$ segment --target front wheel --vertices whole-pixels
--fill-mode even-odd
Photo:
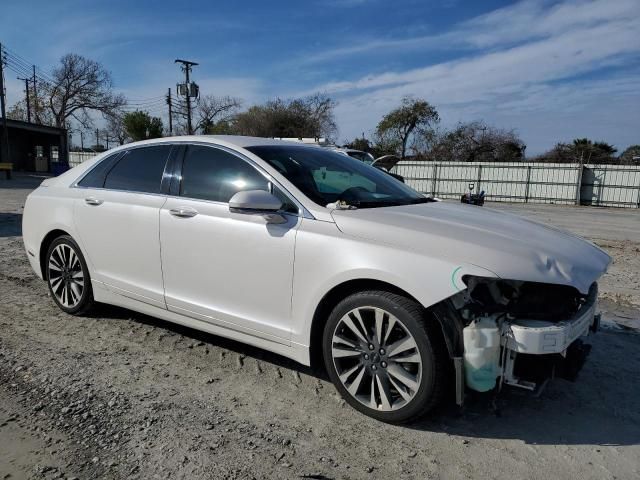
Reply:
[[[46,260],[46,271],[49,290],[55,302],[61,310],[69,314],[80,315],[87,312],[93,306],[94,302],[88,268],[77,243],[69,235],[64,235],[55,239],[48,248]]]
[[[352,406],[364,414],[386,422],[400,423],[412,420],[424,414],[439,402],[444,391],[444,379],[445,359],[440,340],[425,317],[424,309],[417,303],[403,296],[383,291],[369,291],[354,294],[344,299],[333,310],[325,326],[323,341],[323,350],[326,368],[332,381],[345,400]]]

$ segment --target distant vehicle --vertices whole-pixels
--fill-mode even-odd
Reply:
[[[262,138],[222,136],[182,136],[131,143],[106,152],[57,177],[47,179],[27,197],[23,214],[23,236],[27,258],[36,274],[46,281],[53,301],[67,314],[83,315],[97,302],[112,304],[269,350],[307,365],[323,363],[338,391],[355,409],[385,422],[405,422],[423,414],[454,392],[461,405],[465,388],[485,392],[509,385],[534,390],[552,376],[574,376],[589,349],[579,339],[597,328],[597,281],[612,259],[595,245],[570,234],[500,212],[430,199],[377,169],[329,149]]]
[[[404,183],[405,179],[400,175],[393,173],[390,171],[401,159],[395,155],[386,155],[375,159],[371,153],[366,152],[359,150],[346,148],[334,147],[328,147],[328,148],[356,159],[380,169],[387,173],[398,180]]]

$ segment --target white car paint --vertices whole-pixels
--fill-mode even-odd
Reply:
[[[159,224],[158,210],[167,200],[162,196],[96,189],[84,189],[83,196],[74,200],[74,222],[77,232],[75,237],[86,253],[85,258],[90,258],[92,266],[91,277],[94,281],[100,282],[113,291],[161,308],[165,308],[162,271],[160,261],[160,243],[158,238]],[[86,203],[85,198],[95,198],[102,202],[99,206]]]
[[[231,325],[248,333],[285,344],[290,343],[290,316],[296,234],[302,220],[296,216],[288,216],[285,224],[267,224],[263,216],[231,213],[227,204],[169,197],[160,211],[160,242],[162,249],[161,262],[165,280],[165,298],[169,310],[222,325]],[[169,214],[169,210],[184,207],[198,211],[194,218],[180,218]]]
[[[406,292],[427,308],[465,289],[462,276],[469,275],[572,285],[584,293],[606,270],[611,258],[601,250],[575,236],[511,216],[471,206],[439,202],[408,206],[355,210],[334,210],[312,202],[274,168],[244,148],[253,145],[282,145],[286,142],[260,138],[219,136],[213,137],[187,136],[148,141],[116,148],[55,178],[49,179],[27,197],[23,219],[24,244],[34,271],[42,278],[40,263],[42,242],[51,231],[62,230],[76,239],[87,261],[96,300],[120,306],[264,348],[309,365],[312,325],[319,302],[335,287],[352,280],[375,280],[388,283]],[[262,217],[231,213],[226,204],[177,197],[81,188],[74,186],[87,170],[112,152],[146,144],[193,142],[223,147],[252,162],[301,207],[300,216],[288,215],[284,225],[267,224]],[[177,218],[167,213],[173,208],[196,209],[199,215],[191,218]],[[84,199],[92,197],[102,201],[101,205],[87,205]]]

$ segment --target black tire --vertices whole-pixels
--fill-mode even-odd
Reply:
[[[45,264],[46,274],[46,279],[50,294],[57,306],[66,313],[74,315],[83,315],[90,311],[95,304],[88,267],[78,244],[69,235],[63,235],[53,240],[47,251]],[[52,262],[60,263],[62,259],[59,255],[60,250],[68,253],[69,249],[78,257],[71,267],[65,266],[69,270],[61,275],[51,266]],[[79,273],[82,274],[82,284],[81,293],[75,297],[71,292],[71,282],[78,287]],[[66,282],[69,294],[61,294],[61,287]]]
[[[423,307],[414,301],[400,295],[384,291],[363,291],[349,296],[336,305],[329,317],[324,329],[323,340],[323,356],[329,377],[347,403],[366,415],[388,423],[405,423],[421,417],[438,404],[444,396],[447,356],[435,319],[430,322]],[[353,361],[354,377],[361,376],[360,387],[355,386],[357,397],[351,394],[341,379],[338,369],[342,367],[343,358],[334,359],[334,348],[345,346],[340,342],[334,342],[334,334],[338,333],[342,339],[354,331],[345,327],[343,318],[355,318],[350,316],[355,309],[364,322],[359,322],[367,328],[367,323],[363,317],[373,315],[380,310],[387,312],[385,328],[395,336],[397,328],[402,328],[401,333],[412,336],[414,341],[410,353],[413,364],[397,363],[391,356],[392,345],[388,345],[388,362],[381,361],[381,355],[367,356],[364,351],[356,356],[350,352],[348,361]],[[393,386],[390,381],[398,380],[398,368],[414,368],[417,389],[403,388],[405,395],[414,395],[409,401],[401,397],[397,382]],[[394,398],[395,402],[387,402],[383,406],[381,398],[383,388],[376,376],[387,377],[385,399]],[[367,340],[376,344],[372,352],[380,346],[387,346],[386,342],[377,343],[377,336],[385,337],[369,330],[370,336],[365,333]],[[363,363],[365,372],[360,374],[358,363]],[[351,369],[346,367],[342,370],[343,378]],[[363,403],[368,394],[370,398],[369,405]],[[360,348],[344,347],[351,352]],[[357,394],[361,388],[365,389],[364,394]],[[367,392],[366,381],[371,384]],[[400,344],[404,337],[393,344]],[[405,357],[396,355],[395,360]],[[390,316],[396,317],[392,324]],[[419,354],[419,360],[415,355],[416,350]],[[351,342],[358,336],[351,336]],[[338,348],[336,356],[341,354]],[[372,403],[378,407],[372,409]],[[378,352],[384,353],[381,347]],[[398,321],[403,325],[398,327]],[[365,348],[371,348],[371,343]]]

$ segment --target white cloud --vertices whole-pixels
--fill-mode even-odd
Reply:
[[[309,90],[324,91],[337,97],[340,102],[337,113],[342,135],[347,138],[372,129],[383,114],[396,106],[404,95],[424,97],[436,105],[444,118],[450,121],[482,117],[488,120],[507,118],[514,123],[505,126],[533,126],[527,117],[535,114],[538,119],[567,118],[573,111],[576,116],[588,105],[602,114],[609,108],[622,108],[627,118],[621,121],[627,130],[632,129],[633,110],[625,107],[631,101],[639,99],[640,82],[632,76],[617,76],[617,71],[627,69],[640,57],[638,26],[640,22],[640,2],[622,0],[615,2],[591,1],[570,1],[550,6],[545,2],[523,2],[473,19],[453,31],[469,28],[465,40],[478,48],[473,53],[459,59],[404,71],[389,71],[348,81],[326,83]],[[560,139],[562,124],[559,131],[547,140],[548,145],[536,145],[533,150],[539,150]],[[606,79],[577,82],[580,76],[596,73]],[[621,132],[612,129],[610,133],[620,136]],[[522,129],[526,141],[528,130]]]
[[[415,50],[475,49],[511,45],[528,40],[558,35],[576,28],[592,28],[607,22],[636,18],[640,15],[640,3],[636,0],[569,0],[552,6],[548,0],[526,0],[507,7],[501,8],[460,23],[445,33],[404,38],[377,38],[362,42],[352,42],[306,56],[299,60],[305,63],[322,63],[359,54],[367,54],[376,55],[396,52],[400,54]]]

